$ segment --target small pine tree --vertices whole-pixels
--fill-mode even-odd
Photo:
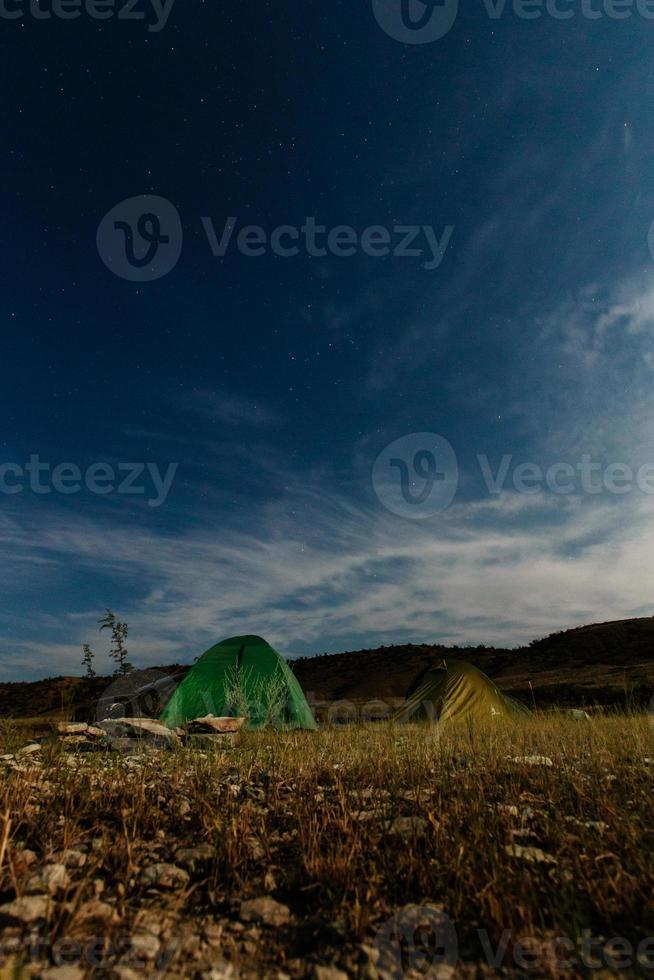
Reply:
[[[111,642],[110,655],[117,665],[116,669],[114,673],[120,675],[125,675],[131,672],[133,668],[132,664],[128,660],[128,651],[125,644],[128,633],[128,625],[117,620],[115,614],[108,608],[104,617],[100,622],[100,630],[106,629],[110,629],[111,633]]]
[[[93,652],[88,644],[83,644],[83,657],[81,663],[86,669],[86,678],[92,678],[96,676],[96,672],[93,666],[94,656]]]

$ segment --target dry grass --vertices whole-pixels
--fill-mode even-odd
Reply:
[[[204,755],[186,750],[130,758],[114,754],[69,755],[54,744],[42,748],[40,765],[30,758],[2,774],[0,834],[8,827],[0,883],[2,903],[25,894],[34,869],[72,850],[86,855],[82,868],[70,868],[67,887],[52,897],[46,923],[37,927],[49,951],[56,940],[102,936],[113,944],[113,964],[126,937],[156,936],[149,952],[141,939],[143,962],[165,951],[169,975],[199,976],[218,960],[233,963],[236,974],[304,976],[312,963],[338,963],[350,974],[372,978],[376,970],[360,943],[372,944],[377,930],[397,910],[410,903],[436,902],[456,925],[462,964],[484,961],[479,930],[485,928],[494,947],[505,930],[512,930],[504,965],[510,967],[513,945],[524,938],[579,937],[585,929],[604,940],[620,935],[635,944],[654,933],[654,833],[651,814],[654,783],[654,730],[647,716],[605,717],[581,722],[552,714],[515,726],[481,730],[460,726],[442,730],[418,726],[331,729],[316,733],[246,734],[238,748]],[[189,881],[169,890],[148,890],[139,878],[144,868],[158,862],[180,864],[178,849],[208,845],[206,860],[191,868]],[[270,894],[291,909],[292,919],[279,930],[240,925],[239,910],[243,899]],[[7,925],[3,933],[18,957],[24,956],[26,928]],[[5,752],[16,749],[16,734],[5,726],[1,732]],[[529,755],[550,757],[553,766],[512,761]],[[94,898],[105,903],[101,917],[90,918]],[[562,975],[561,967],[541,967],[538,975]]]

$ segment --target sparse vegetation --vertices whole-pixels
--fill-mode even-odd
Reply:
[[[234,666],[227,671],[225,687],[225,699],[232,716],[249,718],[252,704],[256,704],[258,708],[257,722],[263,725],[280,726],[288,696],[287,687],[281,674],[263,678],[255,675],[249,667]]]
[[[126,641],[129,629],[127,624],[119,622],[111,609],[107,609],[104,617],[99,621],[100,625],[100,630],[109,629],[111,634],[111,639],[110,656],[117,665],[115,673],[118,675],[123,676],[129,673],[134,669],[128,658],[128,651],[126,647]]]
[[[95,655],[88,644],[83,644],[83,652],[82,665],[85,669],[85,676],[88,678],[92,678],[96,676],[96,672],[93,666]]]
[[[6,837],[0,876],[1,903],[50,891],[42,923],[15,923],[3,933],[15,943],[15,960],[28,956],[27,933],[38,925],[45,940],[44,957],[56,941],[104,937],[114,965],[121,956],[138,956],[150,972],[159,956],[170,976],[198,976],[229,961],[239,976],[304,977],[318,964],[335,966],[356,977],[374,978],[375,935],[391,914],[411,903],[436,902],[457,926],[460,962],[458,976],[475,976],[486,961],[480,930],[486,930],[494,951],[510,929],[502,963],[510,975],[521,975],[511,955],[516,943],[527,938],[539,953],[537,976],[583,976],[584,970],[551,959],[551,938],[579,939],[585,930],[602,942],[620,936],[635,944],[654,933],[654,831],[650,817],[654,776],[654,731],[647,715],[607,716],[584,721],[549,713],[516,725],[487,728],[372,725],[305,733],[245,733],[239,746],[215,753],[184,750],[127,757],[114,753],[78,754],[44,742],[40,752],[3,760],[0,838]],[[269,928],[248,899],[274,897],[269,913],[279,924]],[[16,733],[6,724],[0,734],[5,752],[16,752]],[[65,864],[65,875],[43,870]]]

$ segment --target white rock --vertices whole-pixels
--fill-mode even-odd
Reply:
[[[538,755],[531,755],[529,756],[523,756],[515,757],[511,760],[516,763],[531,765],[540,765],[550,767],[554,766],[552,759],[546,756]]]
[[[40,973],[40,980],[83,980],[84,972],[80,967],[72,965],[62,965],[50,968]]]
[[[210,970],[206,971],[202,974],[202,980],[235,980],[236,975],[232,964],[225,963],[220,965],[214,965]]]
[[[151,887],[160,889],[171,890],[183,888],[187,886],[190,880],[187,872],[175,865],[164,863],[156,863],[144,869],[141,875],[141,883],[146,887]]]
[[[156,936],[146,932],[132,934],[129,940],[131,947],[127,955],[129,957],[136,955],[139,959],[150,960],[154,960],[159,952],[160,948],[160,943]]]
[[[530,863],[534,863],[557,864],[557,860],[553,856],[546,853],[539,848],[531,846],[524,846],[516,844],[510,844],[505,846],[506,853],[513,857],[524,860]]]
[[[87,854],[81,851],[73,849],[66,850],[58,855],[60,862],[64,864],[67,868],[81,868],[86,864],[87,858]]]
[[[242,902],[240,910],[240,917],[245,922],[260,922],[265,925],[275,927],[287,924],[291,918],[291,913],[288,907],[278,902],[269,895]]]
[[[172,746],[180,744],[180,740],[175,733],[164,725],[152,719],[142,718],[119,718],[100,722],[98,728],[111,738],[123,738],[140,739],[162,743]]]
[[[115,908],[111,905],[98,899],[92,899],[80,906],[76,915],[77,920],[82,922],[93,921],[107,923],[114,923],[118,921],[119,917]]]
[[[337,968],[332,966],[316,965],[313,969],[313,976],[314,980],[348,980],[348,975],[344,972]]]
[[[45,892],[52,895],[66,888],[69,882],[69,878],[65,865],[60,863],[47,864],[40,868],[31,875],[26,886],[26,891],[32,894]]]
[[[50,903],[48,898],[43,895],[36,895],[32,896],[25,896],[0,906],[0,915],[24,923],[32,923],[46,918]]]

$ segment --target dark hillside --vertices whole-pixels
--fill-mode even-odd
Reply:
[[[413,679],[419,672],[449,656],[468,660],[485,672],[505,691],[529,704],[535,699],[537,706],[597,704],[625,707],[646,707],[654,694],[654,616],[590,625],[556,633],[515,650],[496,648],[452,648],[437,644],[406,644],[297,659],[292,662],[293,669],[306,692],[316,700],[370,700],[378,698],[402,698]],[[35,682],[0,683],[0,716],[18,718],[93,717],[98,700],[111,682],[109,678],[58,677]],[[175,665],[158,668],[160,672],[181,679],[190,667]]]

